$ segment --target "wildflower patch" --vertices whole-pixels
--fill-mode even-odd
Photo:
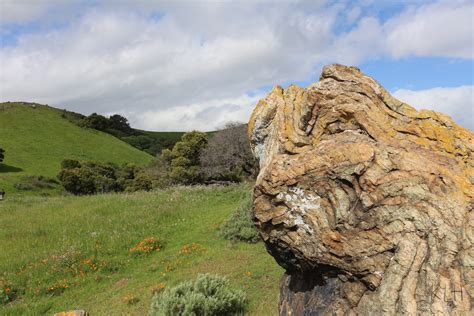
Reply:
[[[180,255],[186,255],[190,254],[203,252],[206,251],[206,248],[201,245],[197,243],[191,243],[193,244],[189,244],[183,245],[178,253]]]
[[[160,251],[163,247],[163,244],[160,238],[154,237],[147,237],[141,241],[134,247],[129,250],[129,255],[134,256],[132,257],[137,257],[145,255],[148,255],[154,252]]]
[[[68,280],[67,279],[63,279],[56,282],[50,286],[45,289],[45,293],[48,294],[55,296],[58,295],[62,294],[64,291],[70,287],[70,284]]]

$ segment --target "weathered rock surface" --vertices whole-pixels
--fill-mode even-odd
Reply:
[[[270,253],[287,271],[281,282],[280,315],[467,315],[474,311],[474,188],[474,136],[472,132],[457,125],[446,115],[430,111],[418,111],[394,98],[374,80],[353,67],[330,65],[323,69],[320,81],[306,88],[291,86],[286,89],[275,87],[271,93],[257,104],[249,123],[251,144],[261,168],[254,191],[254,219]]]

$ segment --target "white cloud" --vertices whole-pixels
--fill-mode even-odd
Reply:
[[[69,17],[77,8],[77,5],[88,0],[0,0],[0,25],[4,25],[10,23],[20,24],[47,18],[49,19],[62,20]]]
[[[399,89],[393,93],[395,97],[419,109],[428,109],[444,113],[452,117],[457,123],[474,131],[474,86],[449,87],[440,87],[429,89],[416,91],[403,89]]]
[[[246,120],[252,106],[248,102],[257,100],[246,94],[261,87],[317,78],[322,65],[329,62],[338,62],[357,65],[368,58],[388,56],[403,57],[413,55],[468,56],[472,29],[452,20],[466,22],[469,2],[431,4],[408,10],[384,22],[373,16],[365,16],[366,12],[348,4],[322,1],[255,1],[219,2],[139,1],[132,4],[127,1],[103,1],[91,6],[84,5],[88,1],[74,0],[75,12],[61,0],[37,1],[31,6],[24,5],[28,0],[9,1],[1,0],[1,25],[43,19],[54,25],[53,20],[62,16],[72,17],[65,26],[19,36],[17,44],[0,47],[0,101],[21,100],[45,103],[86,113],[126,113],[137,127],[155,130],[168,130],[213,129],[224,120]],[[441,32],[442,37],[433,36],[434,30],[442,24],[450,22],[445,26],[454,36],[454,41],[444,37],[449,32]],[[345,17],[353,26],[342,34],[335,34],[340,19]],[[401,36],[406,33],[413,34],[413,38]],[[51,14],[63,10],[68,14]]]
[[[474,6],[472,2],[468,0],[450,0],[410,9],[400,15],[388,21],[384,26],[384,30],[387,36],[386,41],[387,46],[386,48],[391,55],[397,58],[411,55],[422,56],[445,56],[465,58],[474,58]]]
[[[162,126],[164,131],[197,130],[209,131],[222,126],[229,121],[246,123],[257,101],[265,96],[262,93],[254,96],[243,95],[239,97],[210,100],[200,103],[194,103],[189,105],[164,109],[150,110],[142,113],[130,112],[123,112],[124,115],[130,118],[131,123],[139,123],[145,129],[152,129],[157,126]]]

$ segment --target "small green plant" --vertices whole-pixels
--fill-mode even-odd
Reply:
[[[154,316],[189,315],[243,315],[246,304],[245,294],[239,290],[233,289],[229,286],[229,282],[226,278],[211,274],[199,274],[195,281],[185,281],[172,288],[167,288],[155,295],[152,301],[150,315]]]
[[[18,290],[9,282],[5,280],[0,279],[0,302],[1,304],[5,304],[9,303],[13,301],[17,298]]]
[[[226,239],[234,241],[242,241],[251,243],[255,243],[259,241],[260,237],[252,221],[251,215],[250,211],[252,206],[252,201],[250,195],[247,195],[241,203],[239,207],[235,209],[230,218],[224,224],[221,228],[220,232],[222,236]]]

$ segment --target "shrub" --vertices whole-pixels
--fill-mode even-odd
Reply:
[[[121,190],[120,186],[116,178],[116,167],[109,164],[90,162],[79,162],[72,160],[66,160],[61,163],[63,167],[58,176],[61,183],[68,192],[78,195],[92,194],[100,192],[102,193],[106,192],[119,191]]]
[[[151,179],[153,188],[162,188],[169,187],[172,183],[168,173],[167,166],[166,162],[162,156],[159,156],[153,160],[153,161],[144,171]]]
[[[224,224],[221,228],[221,235],[226,239],[234,241],[243,241],[251,243],[259,242],[260,238],[258,232],[255,227],[252,220],[250,211],[252,207],[252,201],[250,196],[247,196],[241,203],[237,210],[236,208],[230,218]]]
[[[76,160],[70,159],[64,159],[61,163],[61,168],[64,169],[69,169],[80,168],[81,166],[80,162]]]
[[[208,274],[199,274],[195,281],[185,281],[172,288],[167,288],[154,296],[151,306],[150,315],[221,315],[242,315],[244,312],[246,301],[245,295],[242,291],[233,289],[229,286],[229,281],[225,278],[216,275]]]
[[[152,190],[153,186],[153,184],[152,180],[147,174],[143,173],[139,173],[131,180],[127,183],[126,187],[124,187],[126,192],[147,191],[148,191]]]
[[[197,184],[200,180],[199,164],[200,164],[199,158],[201,150],[207,145],[207,134],[197,131],[193,131],[184,134],[181,140],[175,144],[172,150],[166,149],[162,151],[162,157],[169,167],[169,176],[175,183],[184,184]]]
[[[67,191],[76,195],[81,195],[110,192],[122,192],[149,191],[156,187],[161,187],[167,183],[162,177],[167,176],[165,171],[163,171],[166,167],[164,162],[158,160],[152,165],[148,167],[138,167],[132,164],[125,165],[120,168],[112,164],[107,164],[87,161],[65,160],[61,164],[62,168],[58,176],[62,185]]]

